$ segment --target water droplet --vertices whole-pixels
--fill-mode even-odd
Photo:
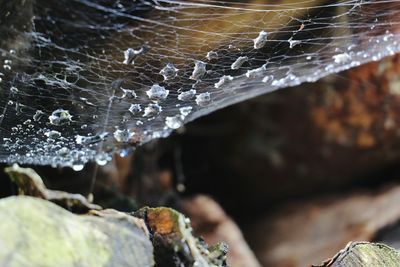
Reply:
[[[16,94],[19,92],[17,88],[15,87],[11,87],[10,90],[11,93]]]
[[[274,77],[271,75],[267,75],[269,76],[265,76],[262,81],[262,82],[267,83],[273,80]]]
[[[40,110],[36,110],[35,114],[33,116],[33,120],[35,121],[39,121],[45,113]]]
[[[10,52],[8,53],[12,54],[16,54],[16,50],[12,49],[8,51]]]
[[[218,59],[218,53],[214,51],[209,51],[206,56],[206,58],[210,61],[214,59]]]
[[[96,163],[101,166],[102,166],[106,165],[110,160],[111,162],[112,157],[108,154],[104,152],[103,152],[96,154],[95,159]]]
[[[129,107],[129,112],[130,112],[134,115],[142,111],[142,109],[140,105],[141,104],[131,104],[130,109]]]
[[[254,48],[256,49],[260,49],[264,47],[268,39],[268,33],[263,30],[259,33],[258,37],[253,40],[254,42]]]
[[[177,76],[177,72],[179,71],[172,63],[168,63],[160,72],[160,74],[164,77],[164,81],[167,80],[169,80],[175,78]]]
[[[11,66],[9,65],[3,65],[3,69],[6,70],[11,70]]]
[[[271,84],[272,86],[281,87],[286,85],[286,79],[284,78],[279,79],[273,80]]]
[[[230,82],[233,80],[233,77],[229,75],[224,75],[224,77],[223,75],[217,83],[215,83],[215,88],[217,88],[217,89]]]
[[[69,155],[70,151],[68,148],[64,147],[63,147],[57,151],[57,154],[62,157],[65,157]]]
[[[165,87],[161,86],[158,84],[154,84],[146,93],[151,100],[162,100],[166,99],[169,93],[169,90],[166,90]]]
[[[246,56],[240,56],[240,58],[239,56],[233,64],[232,62],[231,69],[234,70],[239,69],[244,63],[248,61],[248,57]]]
[[[56,140],[57,139],[61,137],[61,133],[57,131],[53,130],[46,132],[45,135],[46,136],[50,139]]]
[[[119,88],[123,91],[123,96],[122,94],[121,98],[125,98],[125,97],[129,99],[132,99],[137,98],[137,95],[135,91],[130,89]]]
[[[13,64],[12,63],[12,60],[10,60],[6,59],[5,61],[4,59],[4,64],[9,65]]]
[[[194,80],[198,80],[202,78],[205,75],[206,71],[206,63],[205,63],[201,61],[195,61],[195,66],[191,76],[190,75],[190,79]]]
[[[203,107],[209,104],[211,100],[211,97],[209,92],[204,92],[206,93],[202,93],[196,96],[196,101],[197,105],[201,106],[202,107]]]
[[[181,92],[178,96],[178,100],[183,101],[188,101],[192,99],[193,99],[196,94],[196,90],[192,89],[184,92]]]
[[[54,111],[53,112],[49,118],[50,123],[57,126],[66,124],[67,123],[71,122],[72,118],[68,110],[60,109],[58,109]]]
[[[249,78],[255,78],[260,77],[264,75],[265,75],[266,69],[266,64],[265,64],[260,67],[255,69],[249,70],[246,72],[246,77]]]
[[[130,146],[131,147],[127,147],[120,149],[118,153],[120,157],[126,157],[133,152],[134,148]]]
[[[159,114],[162,110],[161,106],[160,106],[157,104],[149,104],[144,110],[143,118],[144,117],[153,117]]]
[[[338,64],[342,64],[347,62],[351,59],[350,55],[346,53],[341,53],[343,54],[338,54],[333,56],[334,62]]]
[[[357,47],[355,44],[350,44],[347,48],[348,51],[350,51]]]
[[[388,31],[387,30],[383,38],[383,41],[387,42],[388,41],[392,38],[393,38],[394,35]]]
[[[123,64],[134,64],[134,59],[138,56],[145,53],[149,50],[150,47],[146,45],[143,45],[139,50],[135,50],[131,48],[129,48],[125,51],[124,52],[124,59]]]
[[[116,129],[118,130],[114,131],[114,137],[117,142],[126,143],[127,143],[131,140],[134,135],[134,133],[126,129]]]
[[[84,164],[81,162],[74,162],[72,165],[72,169],[75,171],[80,171],[84,169]]]
[[[105,139],[109,134],[108,132],[104,132],[93,136],[83,136],[79,135],[75,136],[75,140],[78,145],[88,145],[100,142],[105,140]]]
[[[325,67],[325,71],[326,71],[330,72],[334,70],[335,68],[334,64],[329,64]]]
[[[186,106],[188,107],[183,107],[179,109],[181,115],[185,117],[191,113],[192,109],[192,107],[190,106]]]
[[[182,122],[180,115],[175,115],[177,116],[170,117],[166,117],[165,122],[167,127],[171,129],[177,129],[181,127],[183,123]]]

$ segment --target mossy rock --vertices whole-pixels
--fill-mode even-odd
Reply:
[[[0,266],[17,267],[35,266],[46,267],[67,267],[71,266],[88,267],[116,266],[123,267],[141,267],[154,266],[153,253],[153,248],[147,234],[141,226],[142,221],[138,218],[119,216],[104,216],[76,215],[46,200],[24,196],[4,198],[0,200]]]
[[[400,252],[390,247],[383,244],[364,242],[351,242],[342,250],[331,259],[322,264],[314,267],[380,267],[396,267],[400,266]]]

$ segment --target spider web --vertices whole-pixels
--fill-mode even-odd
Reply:
[[[0,161],[59,166],[71,166],[76,170],[82,169],[87,160],[95,160],[100,164],[105,164],[115,152],[126,155],[138,145],[153,139],[167,136],[175,129],[194,119],[226,106],[281,88],[315,81],[325,76],[396,53],[400,50],[400,0],[365,0],[333,1],[311,0],[300,1],[292,0],[273,1],[265,0],[196,1],[160,0],[147,1],[65,0],[52,1],[38,0],[0,0],[0,141]]]

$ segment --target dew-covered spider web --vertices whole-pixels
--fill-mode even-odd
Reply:
[[[70,166],[79,171],[88,160],[95,160],[100,164],[105,164],[115,152],[125,155],[139,145],[155,138],[164,137],[191,120],[234,103],[281,88],[315,81],[324,76],[393,54],[400,50],[400,0],[345,0],[333,1],[311,0],[298,1],[294,0],[229,0],[225,1],[199,0],[122,0],[118,1],[96,0],[0,0],[0,161],[59,166]]]

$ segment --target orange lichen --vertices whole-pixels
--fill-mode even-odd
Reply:
[[[147,213],[147,219],[150,227],[152,231],[161,235],[167,235],[173,233],[175,229],[176,221],[173,215],[169,209],[165,208],[159,208],[155,209],[149,209]]]

